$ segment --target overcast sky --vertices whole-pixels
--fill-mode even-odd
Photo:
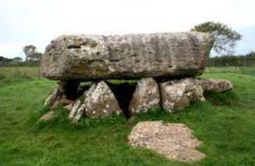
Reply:
[[[0,56],[11,57],[20,56],[24,58],[22,51],[23,46],[29,44],[35,45],[39,51],[43,52],[46,45],[54,38],[62,34],[112,34],[135,33],[166,32],[189,31],[195,25],[207,21],[218,21],[226,24],[239,32],[243,35],[243,40],[237,45],[236,54],[246,53],[255,49],[255,0],[212,0],[208,1],[204,0],[115,0],[72,0],[70,1],[64,0],[2,0],[0,2]]]

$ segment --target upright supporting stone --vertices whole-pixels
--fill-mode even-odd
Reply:
[[[44,103],[44,107],[48,106],[46,107],[52,107],[57,99],[58,99],[60,92],[59,91],[59,87],[56,87],[50,94],[47,98]]]
[[[197,100],[204,101],[205,99],[203,95],[203,90],[199,83],[196,79],[191,78],[187,78],[187,79],[178,80],[174,81],[170,81],[162,83],[161,82],[160,88],[161,86],[162,104],[164,109],[171,112],[171,111],[176,110],[181,110],[188,106],[191,100],[192,101]]]
[[[132,99],[129,105],[129,111],[133,114],[141,112],[147,112],[149,109],[154,108],[159,108],[160,106],[160,97],[159,88],[157,82],[152,78],[142,78],[138,83]]]
[[[72,120],[73,123],[77,123],[83,116],[84,118],[84,110],[86,109],[85,104],[81,104],[83,105],[79,105],[81,106],[78,108],[76,113],[73,119]]]
[[[77,99],[74,104],[69,114],[68,119],[71,120],[74,118],[81,104],[81,101],[78,99]]]
[[[91,96],[95,90],[97,85],[95,82],[94,84],[92,84],[90,88],[86,91],[84,92],[83,96],[84,98],[78,106],[73,110],[72,109],[73,113],[72,112],[73,116],[72,115],[68,115],[70,116],[70,121],[72,117],[72,122],[75,123],[77,123],[84,115],[85,117],[86,103],[85,105],[86,101],[86,98],[87,100],[88,96]]]
[[[119,105],[117,100],[109,87],[104,81],[100,81],[97,85],[95,89],[90,91],[87,95],[84,102],[85,108],[85,116],[92,117],[105,117],[115,113],[119,115],[122,111]]]

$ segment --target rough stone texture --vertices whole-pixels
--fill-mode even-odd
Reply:
[[[69,119],[72,120],[73,123],[77,123],[81,118],[85,116],[86,103],[85,105],[85,103],[87,98],[92,95],[96,88],[97,84],[95,83],[93,84],[92,84],[90,88],[86,91],[83,94],[83,98],[85,98],[81,101],[82,100],[78,99],[79,101],[76,102],[77,106],[73,108],[74,109],[70,112],[73,112],[73,118],[71,114],[69,114]]]
[[[84,103],[82,104],[78,110],[75,120],[76,122],[78,118],[79,119],[80,116],[82,116],[82,112],[84,112],[84,115],[90,117],[105,117],[110,115],[114,113],[119,114],[122,112],[117,100],[111,90],[108,86],[104,81],[100,81],[96,86],[94,83],[85,95]]]
[[[71,120],[74,118],[81,104],[81,102],[78,98],[73,105],[73,106],[69,114],[68,119]]]
[[[219,92],[223,92],[227,91],[232,90],[233,86],[233,85],[230,81],[226,80],[218,80],[211,79],[207,80],[200,80],[200,83],[204,91],[210,91]]]
[[[44,76],[50,79],[63,80],[94,80],[117,78],[131,78],[154,77],[190,76],[193,76],[201,73],[205,67],[209,52],[213,44],[213,39],[209,34],[197,32],[187,32],[185,33],[164,33],[142,34],[114,35],[109,36],[91,35],[79,35],[61,36],[51,42],[47,47],[44,55],[41,61],[41,71]]]
[[[72,120],[73,123],[77,123],[83,116],[84,118],[84,114],[85,108],[86,110],[85,104],[84,104],[80,105],[80,106],[77,110],[75,115]]]
[[[50,94],[47,98],[44,103],[44,107],[48,106],[49,107],[53,106],[54,102],[56,101],[59,96],[59,89],[57,86]]]
[[[161,91],[162,105],[164,109],[170,112],[174,110],[181,110],[188,106],[189,106],[190,102],[193,101],[197,100],[204,101],[205,99],[203,95],[203,90],[197,79],[191,78],[186,78],[184,79],[171,81],[165,82],[160,84]]]
[[[55,111],[52,110],[48,112],[43,115],[39,120],[39,122],[42,121],[49,121],[54,119],[55,117]]]
[[[171,160],[175,160],[185,162],[190,162],[199,160],[204,159],[205,155],[194,148],[198,147],[202,143],[192,135],[192,130],[183,124],[179,123],[164,123],[161,121],[147,121],[145,122],[139,122],[132,130],[128,137],[129,143],[130,144],[135,147],[144,147],[155,151],[163,155],[167,158]]]
[[[131,101],[129,105],[129,110],[131,113],[132,114],[142,112],[146,112],[151,108],[159,108],[160,106],[160,98],[159,87],[156,81],[152,78],[142,78],[138,83],[136,89],[134,93]]]

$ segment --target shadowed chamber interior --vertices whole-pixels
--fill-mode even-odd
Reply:
[[[117,100],[120,107],[123,111],[124,116],[127,118],[128,118],[132,115],[131,114],[128,109],[129,108],[129,104],[133,96],[133,94],[136,88],[137,83],[136,81],[118,82],[116,80],[112,81],[106,81],[107,84],[111,90]],[[60,81],[59,85],[60,84],[62,86],[64,94],[68,99],[75,100],[79,98],[83,95],[85,91],[89,90],[89,89],[93,83],[92,82],[88,82],[70,81],[66,82]]]
[[[77,90],[77,98],[81,97],[84,93],[86,91],[91,87],[92,83],[93,82],[81,82]]]
[[[74,80],[70,80],[66,81],[60,81],[58,82],[59,86],[62,89],[60,90],[66,97],[67,98],[72,100],[76,100],[74,99],[78,98],[78,94],[77,91],[79,87],[80,83],[80,81]]]
[[[133,94],[136,88],[137,82],[135,81],[128,81],[130,82],[117,83],[107,82],[107,83],[115,96],[119,103],[120,108],[123,110],[123,113],[126,118],[128,118],[132,115],[131,114],[128,109],[129,108],[129,104],[133,96]]]

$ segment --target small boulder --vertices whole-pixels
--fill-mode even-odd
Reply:
[[[132,130],[128,137],[129,144],[135,147],[142,147],[150,149],[155,151],[165,156],[167,159],[180,161],[185,162],[191,162],[203,159],[206,155],[195,149],[197,147],[202,143],[192,135],[192,130],[183,124],[179,123],[164,123],[161,121],[147,121],[145,122],[139,122]]]
[[[138,83],[135,91],[129,105],[129,110],[131,113],[132,114],[142,112],[146,112],[151,108],[159,108],[160,106],[160,97],[159,88],[157,82],[152,78],[142,78]]]
[[[233,84],[228,80],[218,80],[210,79],[208,80],[200,80],[200,83],[204,91],[208,91],[221,92],[225,92],[233,89]]]
[[[162,105],[164,109],[170,112],[174,110],[182,110],[189,105],[191,101],[195,101],[197,100],[204,101],[205,99],[203,95],[203,90],[199,83],[196,79],[190,78],[185,78],[185,79],[169,81],[160,84],[161,91]]]

